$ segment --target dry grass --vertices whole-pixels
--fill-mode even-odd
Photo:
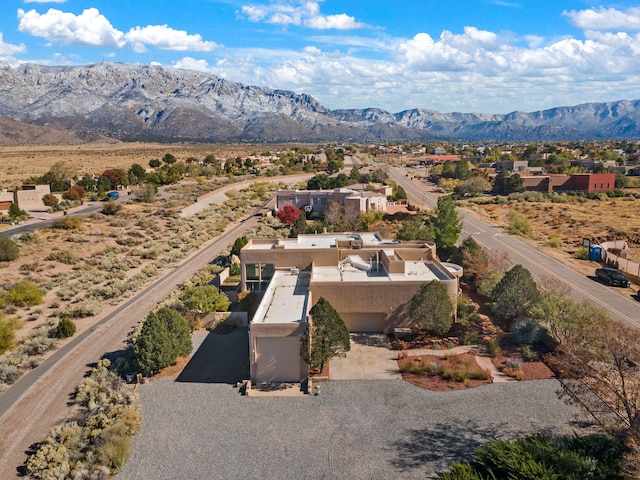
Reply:
[[[71,146],[44,146],[0,147],[0,188],[18,188],[23,181],[33,176],[40,176],[47,172],[54,163],[62,161],[69,162],[80,174],[89,173],[100,174],[108,168],[128,168],[135,162],[147,168],[149,160],[162,158],[166,153],[171,153],[181,162],[192,156],[200,160],[210,153],[219,158],[229,158],[242,157],[253,154],[259,154],[266,150],[274,152],[291,147],[291,145],[271,145],[267,147],[246,145],[190,144],[116,143],[100,143]]]

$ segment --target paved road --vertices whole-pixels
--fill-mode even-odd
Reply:
[[[521,264],[531,271],[532,275],[538,280],[547,277],[551,277],[567,285],[571,290],[572,297],[578,300],[588,299],[609,313],[612,318],[635,328],[640,328],[640,304],[631,298],[627,298],[614,291],[613,287],[607,287],[574,270],[540,251],[532,248],[515,237],[489,225],[481,220],[475,217],[469,211],[463,211],[464,233],[471,236],[481,245],[496,251],[506,252],[514,263]],[[429,191],[424,183],[413,181],[401,168],[391,167],[387,169],[392,178],[406,189],[410,201],[417,204],[422,204],[433,208],[437,203],[438,194]]]
[[[204,247],[197,253],[185,260],[171,271],[101,320],[95,326],[79,336],[41,365],[23,377],[0,397],[0,477],[4,479],[17,475],[17,469],[25,460],[25,452],[30,445],[40,440],[54,425],[63,420],[69,413],[67,402],[75,387],[80,384],[88,366],[98,360],[102,354],[120,350],[129,331],[179,285],[216,257],[221,250],[232,244],[235,238],[244,234],[259,221],[253,216],[231,228]]]

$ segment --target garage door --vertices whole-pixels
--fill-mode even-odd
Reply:
[[[346,313],[341,315],[347,327],[350,332],[382,332],[383,328],[384,314],[372,313]]]
[[[260,383],[265,382],[300,382],[300,370],[299,337],[258,337],[256,340],[256,347],[257,351],[255,380]]]

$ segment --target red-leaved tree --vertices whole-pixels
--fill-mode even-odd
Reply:
[[[300,215],[300,210],[292,205],[286,205],[278,211],[277,214],[278,219],[283,223],[287,225],[291,225],[297,221]]]

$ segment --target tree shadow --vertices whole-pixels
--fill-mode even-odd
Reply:
[[[221,334],[213,332],[209,333],[176,380],[178,382],[205,383],[222,383],[235,385],[236,383],[249,378],[249,348],[248,331],[240,329],[236,329],[226,334]]]
[[[383,347],[389,349],[391,345],[387,336],[381,333],[351,333],[350,336],[351,341],[360,345],[369,346]]]
[[[389,462],[403,472],[426,470],[430,472],[441,472],[447,469],[454,462],[471,458],[479,446],[485,443],[500,440],[512,440],[532,432],[515,432],[511,426],[504,422],[498,422],[490,424],[480,424],[474,421],[467,421],[462,424],[436,423],[424,429],[409,430],[404,437],[393,444],[393,449],[397,452],[397,456]],[[537,433],[552,435],[552,431],[543,431]]]

